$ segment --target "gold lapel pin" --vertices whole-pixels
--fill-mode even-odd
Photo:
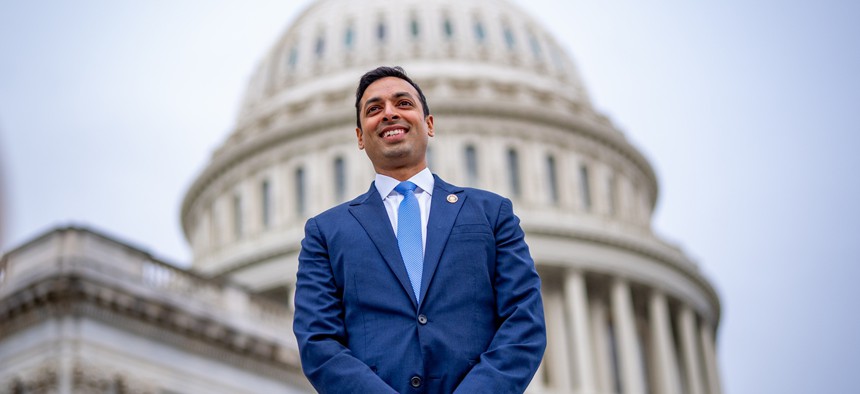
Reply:
[[[455,203],[458,201],[458,197],[454,194],[449,194],[447,197],[447,201],[450,203]]]

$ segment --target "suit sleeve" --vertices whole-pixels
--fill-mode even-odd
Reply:
[[[295,310],[293,327],[299,347],[302,369],[316,390],[321,393],[395,393],[395,391],[376,375],[366,364],[354,357],[346,345],[347,335],[344,324],[344,310],[341,291],[336,284],[329,258],[328,248],[325,238],[321,233],[315,219],[311,218],[306,224],[305,233],[299,258],[295,297]]]
[[[496,268],[494,280],[496,295],[496,312],[500,325],[488,348],[481,356],[479,361],[459,384],[454,393],[523,393],[540,364],[546,345],[546,331],[539,279],[518,219],[514,214],[510,200],[503,199],[494,228],[496,244]]]

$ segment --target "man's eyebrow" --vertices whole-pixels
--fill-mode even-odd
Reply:
[[[366,108],[367,108],[368,105],[372,103],[376,103],[382,101],[382,98],[378,96],[374,97],[372,97],[365,101],[363,107]]]
[[[411,94],[409,92],[405,92],[405,91],[403,92],[399,92],[395,93],[393,97],[395,98],[399,98],[404,97],[413,98]]]
[[[370,104],[377,103],[384,100],[381,97],[377,96],[373,97],[372,97],[365,101],[363,107],[366,108]],[[398,98],[407,97],[414,100],[414,98],[411,93],[404,91],[400,92],[393,94],[392,98]]]

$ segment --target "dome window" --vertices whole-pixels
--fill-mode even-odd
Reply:
[[[344,44],[347,49],[351,49],[353,48],[354,36],[354,31],[352,26],[350,25],[346,30],[344,34]]]
[[[451,39],[453,36],[453,26],[451,21],[450,18],[446,16],[444,19],[443,24],[443,30],[447,39]]]
[[[294,46],[289,50],[287,62],[290,70],[296,69],[295,68],[297,63],[298,57],[298,52],[297,48]]]
[[[584,164],[579,166],[580,178],[580,190],[583,208],[590,211],[592,204],[588,167]]]
[[[380,42],[384,42],[386,37],[386,27],[384,23],[385,22],[380,21],[377,26],[377,37]]]
[[[474,146],[468,145],[464,151],[464,155],[466,171],[466,185],[473,186],[477,185],[478,177],[478,164],[476,150]]]
[[[485,33],[484,28],[481,22],[482,21],[475,21],[474,28],[475,37],[477,42],[479,43],[483,43],[485,39]]]
[[[541,46],[538,40],[533,34],[529,34],[529,40],[530,44],[533,54],[536,58],[540,59],[542,55],[542,51]]]
[[[324,37],[321,33],[320,35],[317,39],[315,47],[315,53],[317,57],[318,58],[322,58],[325,48],[325,41]]]
[[[420,34],[420,28],[418,20],[413,16],[413,17],[410,23],[410,28],[411,34],[413,38],[418,38]]]
[[[303,216],[306,211],[306,202],[305,179],[305,173],[303,167],[298,167],[295,172],[294,184],[295,188],[295,206],[296,212],[299,216]]]
[[[507,153],[507,159],[509,178],[509,183],[510,191],[514,197],[521,197],[521,184],[519,170],[519,166],[518,153],[513,149],[509,149]]]
[[[269,180],[264,180],[261,184],[261,219],[263,228],[267,229],[271,227],[272,221],[272,211],[271,186]]]
[[[241,195],[237,194],[233,196],[233,225],[234,235],[235,239],[240,239],[243,234],[243,226],[242,203]]]
[[[607,197],[608,203],[607,210],[609,215],[614,215],[617,211],[617,178],[613,173],[607,180]]]
[[[515,48],[515,44],[516,44],[514,35],[512,31],[509,26],[505,26],[504,29],[504,36],[506,45],[509,50],[514,50]]]
[[[339,203],[345,200],[346,196],[346,180],[345,165],[343,157],[337,157],[334,161],[334,175],[335,197],[337,202]]]
[[[560,71],[564,71],[564,62],[560,51],[562,51],[555,45],[551,46],[550,54],[553,62],[556,68]]]
[[[546,170],[548,185],[550,201],[553,204],[557,204],[559,200],[559,193],[557,177],[557,168],[555,158],[551,155],[546,156]]]

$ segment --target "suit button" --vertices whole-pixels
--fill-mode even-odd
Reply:
[[[421,325],[425,325],[428,321],[427,317],[423,314],[420,314],[418,317],[418,321]]]
[[[416,388],[420,387],[422,382],[420,377],[418,376],[414,376],[410,379],[410,383],[412,387]]]

